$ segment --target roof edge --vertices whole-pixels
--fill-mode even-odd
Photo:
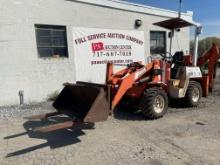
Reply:
[[[117,9],[125,10],[138,13],[154,15],[158,16],[169,17],[171,18],[176,17],[178,16],[178,12],[176,11],[165,9],[149,6],[144,5],[140,4],[134,3],[118,0],[92,0],[94,1],[88,0],[74,0],[72,1],[80,2],[93,5],[105,7]],[[192,11],[188,11],[185,13],[181,13],[184,18],[188,20],[192,20],[193,13]]]

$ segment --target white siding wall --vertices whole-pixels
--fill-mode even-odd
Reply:
[[[149,34],[151,30],[165,30],[154,26],[153,27],[152,23],[168,18],[144,14],[109,8],[106,8],[88,4],[65,0],[0,0],[0,83],[0,92],[1,96],[0,101],[0,105],[19,104],[18,91],[20,90],[24,90],[25,103],[44,101],[53,91],[62,89],[62,82],[75,82],[75,70],[74,63],[73,44],[71,30],[73,26],[91,27],[117,29],[125,29],[134,30],[134,22],[136,18],[143,20],[143,26],[137,30],[145,31],[146,47],[146,56],[150,54],[150,48],[149,44],[150,38]],[[63,25],[67,26],[67,31],[69,58],[53,58],[43,59],[38,57],[36,44],[35,29],[34,24]],[[189,29],[183,29],[178,35],[180,49],[185,51],[189,49]],[[174,50],[179,50],[176,40],[174,38]],[[167,48],[169,48],[169,44],[167,40]]]

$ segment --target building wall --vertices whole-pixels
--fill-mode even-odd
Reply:
[[[158,27],[153,26],[152,23],[168,18],[163,17],[138,13],[130,11],[115,9],[108,7],[104,7],[68,0],[0,0],[0,54],[1,58],[0,63],[0,92],[1,94],[0,105],[4,105],[19,104],[18,90],[23,90],[24,92],[25,103],[36,102],[46,100],[50,94],[57,90],[61,90],[63,82],[75,82],[75,71],[74,60],[75,56],[73,52],[73,42],[71,30],[73,26],[86,27],[106,28],[113,29],[123,29],[134,30],[134,22],[136,18],[143,20],[143,26],[136,30],[140,30],[145,31],[146,49],[146,59],[150,52],[150,48],[149,44],[150,38],[149,34],[151,30],[165,30]],[[67,35],[69,58],[39,58],[37,51],[35,31],[35,24],[64,25],[67,27]],[[184,51],[189,51],[189,29],[187,28],[181,31],[178,35],[178,43],[176,36],[174,40],[174,51],[180,49]],[[169,43],[167,40],[167,48],[169,48]]]

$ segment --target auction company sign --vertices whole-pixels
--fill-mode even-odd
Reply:
[[[144,31],[115,30],[111,29],[86,28],[80,27],[74,27],[73,29],[74,51],[76,71],[76,81],[90,82],[93,83],[104,84],[106,77],[106,67],[108,62],[111,62],[115,64],[127,64],[133,62],[140,61],[144,61],[145,44],[144,43]],[[123,67],[115,65],[115,72]]]

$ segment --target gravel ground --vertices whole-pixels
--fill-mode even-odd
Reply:
[[[49,102],[42,102],[44,103],[40,103],[29,105],[24,105],[5,107],[0,107],[0,120],[14,120],[16,118],[21,118],[27,116],[36,115],[42,113],[46,113],[54,110],[51,105],[53,103]]]
[[[171,106],[168,113],[162,118],[158,120],[146,120],[142,115],[129,112],[117,112],[106,121],[98,123],[95,125],[89,125],[66,130],[59,131],[47,134],[32,133],[31,129],[39,126],[66,120],[65,117],[53,118],[48,121],[27,121],[22,118],[26,116],[52,111],[55,111],[51,106],[51,102],[32,105],[28,105],[7,107],[0,107],[0,165],[19,164],[31,165],[34,164],[50,164],[54,165],[67,164],[91,165],[102,164],[110,165],[117,164],[136,165],[134,164],[159,165],[182,164],[187,165],[191,164],[206,165],[220,165],[220,159],[220,77],[218,77],[215,90],[208,98],[203,98],[198,108],[185,108],[180,105],[176,106]]]

